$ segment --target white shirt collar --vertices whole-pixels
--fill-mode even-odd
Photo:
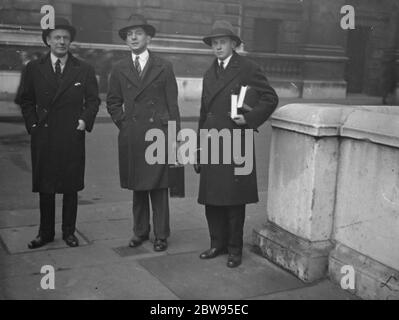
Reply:
[[[57,60],[60,59],[61,65],[61,66],[65,66],[66,62],[68,58],[68,54],[67,54],[64,56],[60,58],[56,57],[53,53],[50,53],[51,61],[53,66],[54,66]]]
[[[223,65],[224,69],[226,69],[229,62],[233,54],[231,54],[231,55],[223,60],[219,60],[218,58],[218,63],[220,66],[220,62],[223,61],[224,65],[224,67]]]
[[[136,55],[132,52],[132,58],[134,62],[136,58],[136,56],[140,57],[139,58],[139,61],[144,63],[148,60],[149,56],[149,53],[147,49],[146,50],[138,55]]]

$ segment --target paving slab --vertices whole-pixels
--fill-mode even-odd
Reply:
[[[135,261],[121,262],[104,265],[81,268],[68,269],[55,272],[55,290],[43,290],[40,285],[43,274],[10,278],[2,280],[0,288],[0,297],[8,299],[130,299],[134,300],[149,299],[161,300],[168,299],[177,299],[177,296],[166,287]]]
[[[150,252],[149,250],[142,246],[134,247],[133,248],[125,245],[123,246],[121,246],[113,248],[113,249],[119,256],[123,258],[125,257],[136,256],[145,254],[149,254]]]
[[[208,299],[212,300],[221,299],[242,299],[269,293],[304,287],[303,283],[292,275],[280,269],[263,259],[252,258],[252,254],[245,250],[243,257],[243,264],[237,268],[231,269],[226,267],[227,256],[225,255],[209,260],[200,260],[197,253],[178,254],[140,260],[140,264],[155,276],[181,299]]]
[[[108,251],[113,253],[114,257],[118,257],[119,261],[136,260],[141,258],[145,258],[154,257],[167,254],[165,252],[154,252],[153,245],[151,241],[146,241],[140,246],[136,248],[129,248],[128,244],[130,237],[126,239],[99,240],[93,241],[93,246],[97,246],[104,249],[107,249]]]
[[[77,224],[80,222],[96,221],[111,220],[132,219],[131,207],[133,203],[129,202],[119,202],[115,203],[105,203],[78,205]],[[19,226],[28,226],[37,225],[39,222],[39,209],[35,208],[36,209],[28,209],[0,210],[0,228]],[[55,222],[62,222],[62,198],[57,196],[56,207]]]
[[[124,201],[126,202],[107,203],[103,203],[83,205],[79,206],[78,211],[77,222],[99,221],[102,220],[111,220],[132,219],[132,202]]]
[[[49,255],[54,262],[54,266],[58,268],[74,268],[94,266],[104,264],[129,261],[147,258],[157,257],[168,254],[167,252],[154,252],[152,241],[146,241],[143,245],[136,248],[129,248],[127,239],[116,239],[112,240],[101,240],[93,241],[89,246],[74,248],[70,248],[70,250],[58,250],[50,251]]]
[[[35,249],[29,249],[27,245],[30,241],[36,237],[38,232],[38,226],[29,226],[6,228],[0,229],[0,236],[1,240],[5,247],[8,253],[12,254],[27,253],[25,252],[35,251],[52,250],[56,249],[69,248],[67,244],[62,240],[61,224],[55,224],[56,233],[54,242],[49,243],[45,246]],[[88,242],[82,234],[77,228],[75,234],[79,241],[80,246],[84,246],[88,244]]]
[[[86,267],[102,265],[104,264],[122,262],[121,257],[119,256],[110,248],[98,243],[93,243],[88,246],[80,246],[75,248],[71,248],[63,250],[54,250],[49,252],[49,256],[53,261],[53,266],[58,269],[65,269]]]
[[[52,265],[56,264],[50,254],[51,250],[39,251],[32,251],[33,252],[28,253],[12,255],[6,254],[1,256],[0,263],[0,288],[2,285],[3,279],[12,279],[12,278],[24,275],[33,275],[39,273],[43,265]],[[60,252],[64,252],[64,250],[59,250]]]
[[[168,240],[168,246],[167,253],[171,255],[181,253],[196,252],[198,253],[205,250],[209,248],[210,244],[209,235],[208,229],[202,228],[201,229],[181,230],[173,232]]]
[[[132,248],[128,247],[128,242],[130,238],[109,240],[98,240],[94,241],[92,246],[106,247],[112,250],[120,257],[126,259],[140,259],[185,253],[194,252],[198,253],[208,248],[209,246],[209,235],[207,229],[201,228],[203,229],[177,230],[172,230],[171,235],[168,239],[168,249],[163,252],[155,252],[153,248],[154,236],[151,234],[149,241],[145,241],[142,245],[136,248]]]
[[[0,239],[0,265],[1,263],[1,262],[5,260],[9,254],[8,253],[5,248],[5,246],[1,241]]]
[[[25,226],[33,226],[38,225],[39,221],[39,209],[26,209],[24,210],[0,210],[0,228],[20,227]],[[55,222],[60,222],[60,219],[57,214],[56,217]]]
[[[123,219],[119,220],[98,221],[80,222],[78,225],[79,229],[90,241],[101,240],[124,239],[128,239],[132,234],[132,221],[129,219]]]
[[[324,280],[314,285],[303,288],[297,289],[281,292],[255,297],[249,298],[252,300],[359,300],[359,298],[351,294],[351,293],[340,288],[328,280]]]

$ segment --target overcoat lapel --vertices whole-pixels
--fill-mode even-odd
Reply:
[[[133,61],[130,54],[129,55],[124,61],[122,69],[122,73],[132,84],[138,88],[139,88],[141,84],[140,81],[138,74],[134,66]]]
[[[140,76],[140,81],[142,81],[145,77],[146,73],[147,73],[149,68],[151,64],[150,57],[148,62],[149,63],[147,63],[142,71],[141,75]]]
[[[164,68],[163,64],[155,57],[150,53],[150,55],[146,66],[143,71],[143,74],[140,88],[137,93],[136,97],[140,95],[146,87],[154,81],[159,75],[163,70]],[[146,69],[147,65],[149,67]]]
[[[56,78],[51,64],[50,53],[48,53],[42,58],[41,58],[38,69],[43,76],[44,78],[51,87],[55,90],[57,90]]]
[[[219,92],[224,88],[239,74],[240,70],[239,55],[234,53],[223,75],[219,78],[216,77],[215,71],[217,60],[215,59],[214,63],[211,67],[206,74],[204,81],[207,85],[207,89],[209,93],[206,100],[208,105],[212,101]]]
[[[144,68],[140,79],[136,70],[134,66],[133,61],[130,56],[126,59],[125,59],[121,69],[122,74],[127,78],[127,80],[137,87],[137,90],[134,95],[134,99],[141,94],[146,87],[154,81],[163,70],[163,64],[154,56],[150,52],[149,58],[145,67]]]
[[[68,59],[64,70],[63,73],[60,84],[54,97],[53,98],[52,103],[54,103],[61,95],[66,89],[71,86],[73,82],[76,77],[81,71],[79,60],[74,57],[69,53]]]

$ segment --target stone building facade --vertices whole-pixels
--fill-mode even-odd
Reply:
[[[0,77],[2,81],[0,92],[12,91],[21,67],[19,52],[24,50],[30,53],[47,51],[40,38],[40,7],[48,3],[55,8],[56,15],[68,18],[79,29],[74,48],[76,54],[94,64],[100,79],[105,79],[113,61],[126,54],[126,49],[116,32],[134,12],[144,14],[156,28],[158,32],[152,43],[151,49],[172,61],[183,95],[192,99],[199,95],[202,75],[212,59],[211,51],[201,41],[202,36],[209,32],[214,21],[218,19],[229,20],[245,42],[240,51],[261,64],[281,97],[327,98],[344,98],[349,93],[358,93],[374,95],[382,95],[397,82],[399,71],[399,5],[395,0],[201,0],[4,0],[0,9]],[[340,24],[342,16],[340,8],[344,5],[352,5],[355,10],[355,30],[343,30]],[[101,86],[106,91],[106,84]]]

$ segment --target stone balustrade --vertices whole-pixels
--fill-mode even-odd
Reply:
[[[343,266],[351,266],[355,273],[353,293],[366,299],[399,299],[399,111],[396,107],[374,106],[349,106],[310,104],[290,104],[281,108],[273,115],[269,173],[268,196],[265,224],[254,231],[254,246],[262,255],[293,273],[306,282],[312,282],[328,276],[339,285],[343,276]]]
[[[302,74],[302,65],[303,57],[299,55],[277,54],[276,53],[270,54],[260,54],[250,53],[249,56],[260,65],[262,66],[268,77],[277,78],[290,78],[291,80],[296,79],[301,79],[303,75]]]

